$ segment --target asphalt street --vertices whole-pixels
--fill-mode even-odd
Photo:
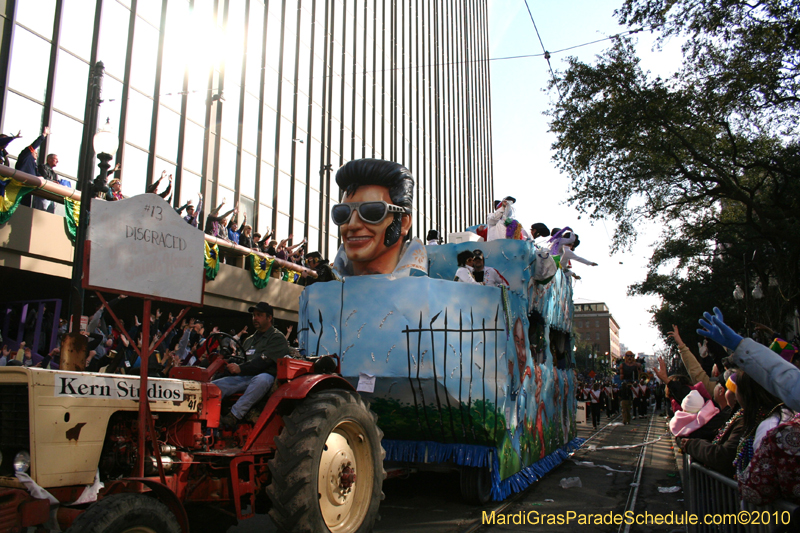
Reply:
[[[461,502],[458,476],[454,474],[420,473],[401,479],[387,480],[384,485],[385,499],[380,508],[381,519],[375,527],[375,532],[461,533],[515,531],[560,532],[669,532],[683,529],[675,525],[578,524],[580,515],[623,517],[627,510],[635,517],[646,512],[651,514],[684,513],[683,496],[671,440],[668,436],[664,418],[649,416],[626,426],[621,425],[620,418],[602,421],[605,425],[596,433],[591,427],[579,426],[579,436],[589,439],[574,455],[523,492],[503,502],[492,502],[480,508]],[[270,533],[277,530],[267,516],[257,516],[229,529],[228,533]],[[561,488],[560,480],[574,477],[581,478],[581,487]],[[631,448],[603,449],[607,446],[637,445],[660,438],[656,443]],[[540,523],[513,523],[516,515]],[[560,515],[568,524],[548,524],[547,520],[557,520]],[[500,515],[508,517],[511,523],[501,523]]]

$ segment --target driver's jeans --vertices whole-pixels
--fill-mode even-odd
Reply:
[[[220,389],[223,398],[238,393],[243,393],[242,395],[232,407],[230,412],[238,419],[242,419],[254,404],[262,398],[270,389],[274,381],[275,377],[267,373],[264,373],[253,376],[247,376],[237,375],[224,377],[211,382]]]

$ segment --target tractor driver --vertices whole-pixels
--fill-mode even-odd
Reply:
[[[343,194],[341,202],[333,206],[331,213],[331,221],[339,226],[343,243],[334,260],[333,268],[341,277],[380,274],[410,275],[413,269],[427,274],[427,255],[422,241],[411,238],[413,194],[414,180],[409,170],[398,163],[376,159],[361,159],[348,162],[336,172],[336,181]]]
[[[270,390],[277,372],[277,360],[290,353],[286,337],[273,326],[273,307],[265,302],[260,302],[248,309],[253,317],[253,323],[256,331],[243,342],[245,362],[244,364],[229,363],[226,368],[231,375],[212,381],[220,390],[223,398],[236,393],[243,393],[228,413],[221,418],[222,425],[232,428],[239,424],[250,408]]]

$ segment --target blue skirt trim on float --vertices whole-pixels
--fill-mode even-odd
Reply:
[[[492,474],[492,498],[496,501],[502,501],[512,494],[520,492],[528,487],[565,460],[569,454],[580,447],[585,439],[577,437],[545,457],[503,480],[499,479],[499,464],[495,447],[464,444],[446,444],[429,441],[408,441],[384,439],[382,445],[386,453],[385,460],[403,462],[420,462],[437,463],[452,462],[460,466],[480,467],[491,466]]]

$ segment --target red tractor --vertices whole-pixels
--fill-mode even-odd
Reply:
[[[117,533],[128,532],[187,533],[191,530],[220,531],[256,513],[268,513],[281,530],[296,532],[368,532],[377,518],[384,476],[382,438],[377,419],[349,382],[341,377],[337,356],[326,356],[313,360],[279,359],[277,379],[271,393],[252,409],[245,421],[233,430],[220,427],[220,415],[237,397],[222,399],[211,378],[225,363],[221,356],[206,369],[195,367],[174,368],[168,380],[149,379],[154,395],[164,390],[163,399],[143,403],[149,408],[147,427],[139,427],[139,402],[132,398],[98,398],[105,390],[98,379],[124,390],[123,382],[136,382],[140,377],[53,371],[20,367],[0,368],[0,450],[4,459],[0,457],[0,531],[24,531],[27,526],[43,526],[53,520],[69,533]],[[93,503],[72,505],[91,482],[86,473],[105,483]],[[15,472],[30,475],[30,480],[53,496],[52,501],[22,485],[22,476],[10,477],[11,456]],[[167,389],[180,383],[184,393],[181,401],[169,401]],[[58,398],[59,388],[77,392],[86,391],[87,396]],[[137,464],[144,460],[144,476],[137,475]],[[147,436],[144,449],[139,445],[141,431]],[[5,431],[18,422],[13,435]],[[62,454],[56,462],[51,454]]]

